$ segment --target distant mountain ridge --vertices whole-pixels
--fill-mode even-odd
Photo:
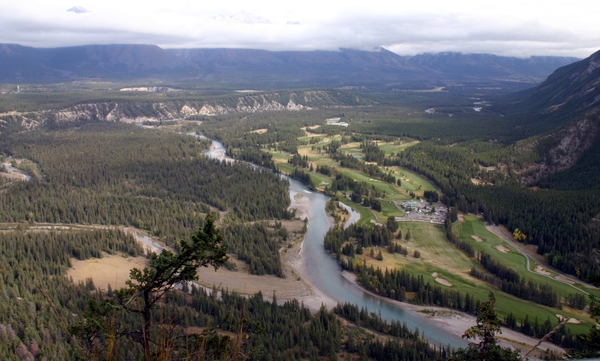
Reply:
[[[549,76],[546,81],[536,87],[516,94],[508,99],[513,101],[511,106],[520,112],[534,112],[555,117],[574,115],[587,111],[600,105],[600,50],[587,58],[558,69]]]
[[[459,74],[463,76],[479,76],[483,75],[492,76],[509,77],[513,76],[517,79],[521,79],[526,74],[530,76],[532,81],[539,81],[540,78],[545,78],[554,71],[563,66],[570,64],[580,59],[569,57],[535,56],[524,58],[510,57],[487,54],[468,54],[452,52],[444,52],[435,54],[431,53],[420,54],[409,58],[409,62],[415,66],[426,67],[444,73],[450,73]]]
[[[508,95],[495,108],[504,112],[515,120],[519,127],[535,127],[540,135],[527,140],[521,145],[517,144],[516,148],[517,152],[527,152],[534,149],[543,157],[539,162],[524,165],[522,172],[522,184],[533,185],[540,184],[545,187],[564,189],[600,189],[600,168],[596,165],[600,154],[600,50],[585,59],[557,69],[541,84],[531,89]]]
[[[336,51],[271,51],[251,49],[163,49],[155,45],[93,45],[59,48],[35,48],[12,44],[0,44],[0,81],[11,82],[61,81],[90,78],[113,79],[140,79],[149,77],[177,81],[195,80],[205,82],[241,84],[273,84],[291,87],[338,86],[393,86],[398,85],[423,87],[450,82],[522,82],[529,85],[537,84],[557,68],[575,62],[576,58],[548,57],[534,57],[527,59],[504,57],[486,54],[465,54],[455,53],[423,54],[412,57],[404,57],[382,48],[374,51],[343,49]]]

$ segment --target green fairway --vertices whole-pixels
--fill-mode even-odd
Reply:
[[[367,256],[367,263],[375,267],[404,269],[412,274],[421,275],[425,281],[438,284],[435,279],[439,277],[451,283],[453,289],[460,290],[463,295],[469,294],[481,301],[486,301],[490,292],[494,292],[499,316],[503,318],[512,312],[520,323],[528,314],[532,324],[537,316],[539,323],[543,322],[549,317],[553,324],[557,323],[556,313],[584,321],[580,325],[572,324],[568,325],[572,332],[586,332],[591,324],[589,317],[585,312],[566,308],[559,310],[544,306],[509,295],[482,281],[470,276],[469,272],[472,267],[478,267],[478,263],[456,248],[446,240],[444,230],[440,225],[418,222],[399,222],[402,233],[402,240],[397,240],[402,246],[408,249],[408,255],[390,254],[386,250],[382,250],[383,262]],[[415,249],[421,253],[421,258],[414,258],[413,254]],[[410,239],[407,243],[405,238],[410,229]],[[369,255],[370,249],[365,249],[365,255]],[[437,277],[432,276],[437,272]],[[375,249],[376,253],[380,249]]]
[[[385,199],[396,200],[406,200],[411,198],[406,194],[402,193],[399,187],[392,185],[389,183],[374,179],[369,176],[362,173],[356,170],[344,168],[341,168],[344,173],[345,174],[354,180],[358,182],[366,182],[369,186],[373,186],[377,191],[381,193],[385,192]]]
[[[401,179],[402,187],[408,191],[411,191],[419,195],[422,195],[422,192],[426,190],[429,191],[433,191],[437,188],[428,180],[422,176],[408,170],[404,168],[396,167],[390,167],[391,170]]]
[[[381,201],[382,208],[382,212],[374,212],[378,215],[376,216],[382,221],[380,222],[386,223],[388,217],[402,217],[406,215],[391,201]]]
[[[360,220],[356,223],[361,224],[373,223],[370,221],[376,221],[375,217],[371,209],[355,203],[345,197],[342,197],[341,200],[343,203],[357,210],[360,214]]]
[[[407,148],[415,145],[419,143],[419,141],[413,141],[409,142],[403,142],[402,144],[386,143],[381,143],[379,144],[379,148],[384,151],[386,156],[388,156],[393,153],[393,154],[397,154],[401,152]]]
[[[309,174],[317,188],[324,188],[332,182],[331,178],[321,174],[309,171],[305,169],[304,171]],[[287,163],[277,163],[276,165],[279,171],[284,174],[289,174],[297,167]]]
[[[509,244],[486,229],[484,221],[473,215],[464,215],[464,221],[456,224],[456,229],[460,238],[465,241],[469,242],[475,249],[478,252],[484,251],[497,261],[512,269],[527,280],[531,280],[537,283],[545,283],[550,285],[563,297],[572,293],[579,293],[576,289],[564,283],[551,278],[537,272],[531,272],[527,270],[525,257]],[[530,261],[530,270],[535,271],[537,266],[544,267],[533,261]],[[588,292],[598,294],[598,290],[584,289]],[[505,250],[509,250],[509,252],[503,252],[498,249]]]

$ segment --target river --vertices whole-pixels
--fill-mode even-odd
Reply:
[[[395,304],[380,297],[373,296],[342,276],[342,269],[335,259],[325,252],[323,245],[324,236],[331,226],[325,207],[328,197],[320,193],[309,191],[307,187],[295,180],[289,178],[291,199],[298,193],[310,199],[308,228],[303,245],[303,260],[309,283],[328,296],[340,303],[347,302],[358,305],[360,308],[365,307],[368,311],[378,314],[385,320],[398,320],[406,323],[410,329],[418,328],[429,342],[435,345],[458,347],[466,346],[466,342],[455,335],[441,330],[437,322],[403,309]],[[225,156],[225,147],[214,139],[211,149],[205,152],[207,156],[229,161],[234,159]],[[350,219],[356,221],[360,217],[354,210]]]

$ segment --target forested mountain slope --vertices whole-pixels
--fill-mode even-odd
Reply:
[[[539,117],[545,120],[560,118],[577,115],[596,107],[600,106],[600,69],[600,50],[585,59],[560,68],[554,72],[541,84],[531,89],[507,96],[501,108],[509,114],[527,114],[533,117]]]

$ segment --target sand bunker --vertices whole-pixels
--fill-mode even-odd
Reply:
[[[580,324],[582,322],[579,320],[574,318],[570,318],[567,322],[568,323],[576,324]],[[556,316],[558,319],[558,320],[562,322],[565,318],[565,317],[559,314],[556,314]]]
[[[445,286],[446,286],[450,287],[454,285],[453,284],[447,280],[443,278],[437,277],[439,276],[437,272],[435,272],[430,275],[433,277],[434,277],[435,281]]]
[[[258,130],[254,130],[249,133],[253,133],[258,134],[263,134],[267,132],[269,130],[265,129],[256,129]]]
[[[571,284],[575,284],[575,282],[570,279],[569,278],[562,275],[558,275],[555,277],[553,277],[557,280],[564,283]]]
[[[453,284],[447,280],[439,277],[435,278],[435,281],[445,286],[446,286],[450,287],[454,285]]]
[[[496,245],[496,249],[501,252],[504,253],[509,253],[510,251],[510,250],[502,245],[498,245],[497,247]]]
[[[483,242],[483,239],[480,237],[476,235],[472,235],[471,237],[479,243]]]
[[[542,267],[538,265],[535,270],[535,272],[546,276],[550,276],[552,274],[546,270]]]

